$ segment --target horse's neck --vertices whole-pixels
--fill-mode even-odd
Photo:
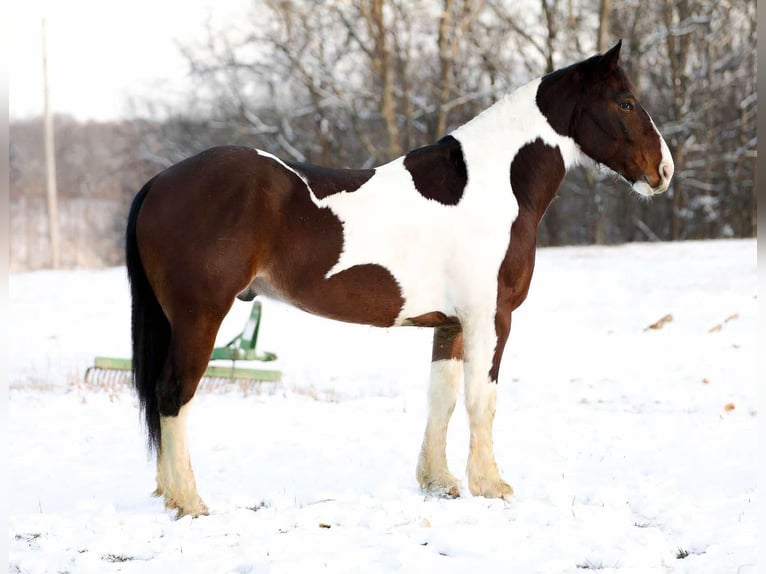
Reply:
[[[558,134],[551,126],[537,105],[536,96],[541,79],[537,78],[503,98],[465,124],[459,127],[451,134],[459,140],[464,147],[468,145],[481,148],[486,153],[508,155],[512,157],[525,144],[539,138],[549,145],[559,147],[567,169],[582,160],[582,153],[572,138]]]
[[[464,125],[456,129],[452,134],[461,144],[470,177],[476,173],[491,174],[497,185],[507,189],[511,165],[518,154],[526,154],[528,162],[534,164],[539,148],[540,154],[547,155],[546,150],[558,148],[565,172],[583,160],[584,156],[573,139],[559,134],[555,131],[537,106],[536,95],[541,79],[537,79],[511,93]],[[534,211],[540,211],[540,217],[552,200],[564,175],[544,169],[538,169],[529,175],[536,189],[544,189],[543,193],[535,196]],[[543,166],[551,158],[544,158]]]

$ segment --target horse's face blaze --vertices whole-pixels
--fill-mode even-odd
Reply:
[[[632,84],[618,63],[621,42],[606,53],[550,74],[543,79],[537,101],[542,102],[541,109],[558,132],[573,138],[585,155],[616,172],[631,184],[636,191],[644,195],[663,192],[668,188],[673,171],[673,163],[666,145],[650,117],[635,95]],[[562,92],[567,94],[571,104],[554,108],[548,101],[557,97],[561,100]]]

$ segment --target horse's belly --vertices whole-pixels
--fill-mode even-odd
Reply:
[[[400,325],[417,324],[424,324],[436,317],[437,324],[441,316],[452,318],[461,318],[467,313],[488,308],[495,309],[497,293],[497,271],[501,260],[485,253],[455,250],[437,267],[424,265],[406,269],[393,269],[392,274],[398,279],[404,303],[395,323]]]
[[[352,266],[317,281],[301,282],[279,280],[279,276],[269,277],[263,275],[255,277],[249,288],[253,293],[284,302],[313,314],[340,321],[386,327],[400,325],[414,325],[431,327],[454,322],[456,311],[448,296],[450,289],[446,286],[443,274],[425,273],[420,281],[410,282],[411,275],[401,273],[403,269],[393,270],[381,264],[367,263]]]

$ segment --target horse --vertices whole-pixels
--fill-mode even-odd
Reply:
[[[621,41],[609,50],[538,78],[502,98],[474,118],[438,140],[373,169],[336,169],[281,159],[262,150],[231,146],[215,147],[173,165],[152,178],[135,196],[129,212],[126,234],[126,265],[131,288],[133,380],[147,431],[149,451],[156,454],[156,491],[169,509],[195,517],[209,513],[197,490],[186,437],[189,407],[209,359],[220,324],[236,299],[250,300],[257,295],[278,299],[308,312],[335,320],[382,327],[413,326],[433,328],[427,421],[415,472],[420,489],[429,496],[452,498],[459,496],[462,482],[451,473],[446,462],[446,433],[463,377],[470,435],[466,474],[470,495],[510,500],[514,490],[500,475],[494,454],[493,435],[498,375],[513,313],[527,297],[534,266],[538,225],[570,167],[591,161],[619,175],[637,194],[647,197],[667,191],[675,168],[668,146],[639,100],[619,61]]]

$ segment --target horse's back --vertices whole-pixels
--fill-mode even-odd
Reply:
[[[270,194],[279,189],[288,189],[284,185],[276,186],[269,183],[282,175],[268,159],[252,148],[236,146],[221,146],[211,148],[179,162],[161,172],[154,181],[150,196],[152,202],[164,201],[173,206],[173,211],[180,217],[189,215],[195,210],[206,213],[212,209],[219,215],[226,216],[226,211],[231,216],[235,215],[230,208],[234,205],[248,205],[265,193]]]

